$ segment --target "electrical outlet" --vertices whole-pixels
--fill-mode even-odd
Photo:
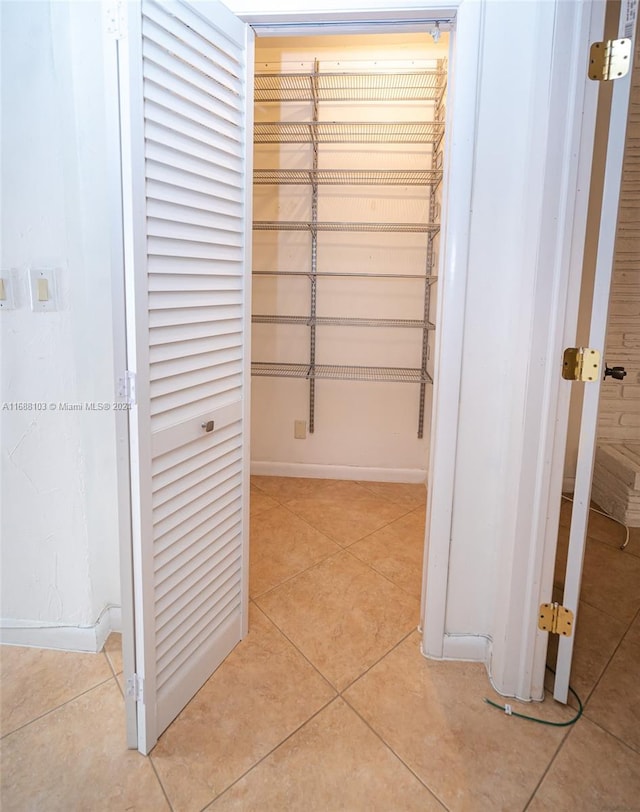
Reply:
[[[302,420],[295,420],[294,423],[294,439],[306,439],[306,421]]]

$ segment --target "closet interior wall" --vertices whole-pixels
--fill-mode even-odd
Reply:
[[[437,291],[437,274],[442,183],[443,116],[446,102],[447,34],[436,44],[428,33],[265,39],[256,40],[252,368],[252,460],[263,473],[289,466],[291,474],[332,476],[329,467],[354,468],[354,477],[420,481],[426,477],[433,376],[433,337]],[[294,438],[294,421],[306,422],[306,439]],[[413,123],[399,135],[398,122]],[[329,78],[348,73],[349,81]],[[298,74],[291,83],[282,74]],[[402,80],[393,80],[393,73],[406,75]],[[426,93],[420,85],[433,85]],[[335,178],[326,170],[339,170]]]

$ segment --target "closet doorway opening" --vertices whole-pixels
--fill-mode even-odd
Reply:
[[[424,25],[419,32],[257,37],[255,45],[253,208],[250,597],[283,628],[296,636],[298,598],[328,589],[339,602],[348,585],[374,593],[367,605],[368,621],[378,627],[386,615],[414,630],[420,618],[432,401],[439,322],[438,270],[440,266],[449,34]],[[331,679],[338,685],[353,678],[361,664],[341,661]],[[323,645],[311,632],[305,644],[311,660]],[[306,629],[320,628],[322,606],[317,617],[304,620]],[[365,655],[376,658],[375,645]]]

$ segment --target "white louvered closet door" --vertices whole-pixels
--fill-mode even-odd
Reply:
[[[138,744],[145,753],[243,636],[247,623],[248,373],[250,254],[247,238],[250,215],[252,31],[218,2],[197,3],[145,1],[127,4],[126,35],[119,44],[125,251],[129,369],[135,373],[137,404],[130,410],[136,667]]]

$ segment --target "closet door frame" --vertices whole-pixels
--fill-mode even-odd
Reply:
[[[560,358],[578,301],[595,120],[594,88],[589,88],[586,73],[588,44],[602,32],[604,1],[588,0],[580,4],[550,3],[537,12],[544,18],[541,29],[550,32],[541,50],[540,76],[535,78],[537,94],[548,92],[546,156],[543,199],[550,204],[540,217],[539,232],[529,238],[530,249],[536,253],[535,314],[531,338],[532,353],[527,366],[523,413],[531,433],[508,459],[509,470],[518,484],[516,501],[507,508],[513,518],[513,535],[498,545],[506,560],[498,562],[496,608],[484,634],[448,633],[448,617],[453,604],[450,583],[464,335],[463,314],[467,297],[475,156],[474,143],[478,119],[480,58],[486,46],[487,2],[462,0],[446,3],[436,0],[427,7],[417,0],[407,0],[399,7],[383,0],[373,10],[356,0],[343,12],[324,12],[321,2],[311,2],[311,11],[279,10],[243,12],[259,6],[251,0],[226,0],[259,35],[301,35],[307,33],[366,33],[375,19],[376,31],[397,30],[418,20],[452,21],[450,93],[447,114],[442,232],[444,236],[440,265],[435,344],[435,368],[428,478],[429,489],[421,613],[423,654],[433,658],[484,661],[495,686],[504,693],[527,699],[542,699],[547,635],[536,628],[537,608],[551,590],[557,538],[561,486],[568,417],[560,385]],[[540,188],[535,165],[523,167],[522,185]],[[571,83],[569,92],[561,86],[568,75]],[[551,55],[555,71],[543,60]],[[553,89],[543,89],[545,79]]]
[[[475,76],[482,43],[482,3],[455,0],[451,2],[404,2],[401,9],[389,0],[374,11],[314,12],[306,13],[282,12],[239,13],[240,18],[251,25],[258,36],[285,36],[390,33],[406,30],[431,30],[437,20],[441,30],[450,32],[449,79],[457,73],[466,78],[448,97],[456,99],[447,105],[445,160],[441,230],[445,237],[439,259],[437,312],[434,348],[435,367],[431,419],[431,439],[428,463],[428,498],[420,624],[423,631],[423,652],[429,657],[442,658],[446,640],[445,626],[448,592],[448,573],[455,478],[455,455],[458,433],[464,322],[454,316],[464,311],[467,288],[467,259],[469,251],[473,170],[475,161],[474,138],[477,115],[479,82],[468,79]],[[466,651],[465,659],[485,659],[485,644]],[[455,125],[456,139],[450,138]]]
[[[551,49],[552,66],[549,72],[549,104],[542,217],[536,246],[536,276],[533,294],[533,319],[527,373],[527,390],[522,417],[524,431],[517,481],[517,499],[512,510],[514,538],[501,546],[508,553],[496,562],[497,586],[490,656],[488,667],[493,684],[501,694],[527,700],[544,700],[546,658],[549,634],[538,627],[540,604],[551,602],[558,535],[565,452],[569,420],[569,382],[562,380],[563,349],[575,345],[589,203],[598,92],[598,83],[588,79],[589,43],[603,39],[605,3],[599,0],[577,4],[556,2]]]

